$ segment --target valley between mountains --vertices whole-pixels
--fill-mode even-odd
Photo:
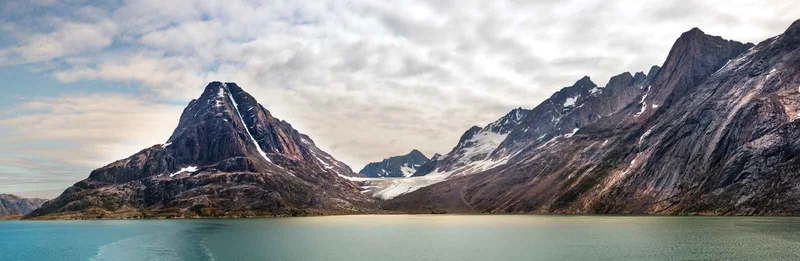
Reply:
[[[176,129],[164,144],[158,144],[96,170],[25,217],[31,219],[174,218],[287,216],[376,213],[568,213],[572,214],[623,213],[695,215],[800,215],[800,28],[800,21],[796,21],[782,34],[755,44],[724,39],[693,28],[678,37],[663,64],[632,73],[623,71],[601,86],[584,76],[530,109],[518,108],[486,126],[467,129],[450,152],[429,158],[417,150],[369,164],[358,172],[316,146],[313,139],[279,119],[235,83],[212,82],[184,110]]]

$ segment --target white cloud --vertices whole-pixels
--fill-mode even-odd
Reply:
[[[177,124],[183,106],[162,104],[129,95],[107,93],[84,96],[72,96],[57,98],[40,98],[22,103],[11,110],[18,112],[15,116],[0,119],[0,129],[5,133],[0,139],[3,145],[0,149],[0,154],[9,155],[13,159],[28,159],[37,158],[52,165],[62,164],[85,169],[98,168],[118,159],[125,158],[147,147],[165,142]]]

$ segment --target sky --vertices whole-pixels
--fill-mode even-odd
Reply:
[[[53,197],[72,184],[87,177],[90,171],[131,155],[151,145],[165,142],[178,122],[179,115],[190,100],[199,96],[209,81],[236,82],[276,116],[312,137],[319,146],[357,171],[366,163],[418,149],[429,156],[450,151],[464,131],[474,125],[484,126],[516,107],[532,108],[564,86],[568,86],[585,75],[602,87],[611,76],[626,72],[646,71],[653,65],[662,64],[672,44],[680,34],[696,26],[708,34],[753,44],[781,33],[795,20],[800,19],[800,2],[792,0],[724,1],[591,1],[523,1],[439,0],[357,1],[135,0],[4,0],[0,2],[0,110],[0,193],[14,193],[26,196]]]

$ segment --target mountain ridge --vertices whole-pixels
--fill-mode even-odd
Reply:
[[[47,200],[43,199],[33,198],[23,198],[15,195],[9,194],[0,194],[0,216],[8,215],[23,214],[27,214],[44,204]]]
[[[800,197],[796,164],[799,148],[793,140],[797,136],[798,86],[798,21],[784,33],[755,45],[741,43],[707,35],[697,28],[680,35],[659,71],[649,73],[632,102],[598,121],[587,124],[571,134],[526,146],[506,164],[484,171],[443,181],[397,197],[389,202],[387,208],[413,212],[566,213],[649,213],[737,215],[783,215],[800,213],[795,203]],[[504,141],[518,146],[531,138],[520,134],[514,142]]]
[[[357,172],[366,176],[367,177],[396,177],[394,178],[403,177],[411,177],[417,170],[419,168],[430,161],[423,153],[415,149],[407,154],[389,157],[379,162],[374,162],[368,163],[361,171]]]

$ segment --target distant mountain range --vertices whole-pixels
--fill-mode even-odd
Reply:
[[[43,199],[31,198],[21,198],[21,197],[9,194],[0,194],[0,216],[18,214],[27,214],[31,212],[42,205],[42,204],[48,200]]]
[[[710,36],[695,27],[679,36],[662,65],[645,68],[647,72],[619,73],[601,87],[585,76],[531,109],[517,108],[487,126],[469,128],[450,152],[428,158],[418,151],[368,164],[358,174],[314,145],[313,140],[277,119],[234,83],[211,82],[199,99],[190,102],[170,140],[94,171],[86,178],[26,217],[31,218],[81,218],[309,215],[389,212],[418,213],[630,213],[741,215],[800,215],[800,117],[800,20],[779,35],[755,45]]]
[[[416,173],[418,168],[431,161],[425,155],[418,150],[414,149],[409,153],[405,155],[396,156],[385,159],[380,162],[373,162],[366,165],[359,173],[369,177],[378,177],[382,178],[391,177],[410,177]]]

